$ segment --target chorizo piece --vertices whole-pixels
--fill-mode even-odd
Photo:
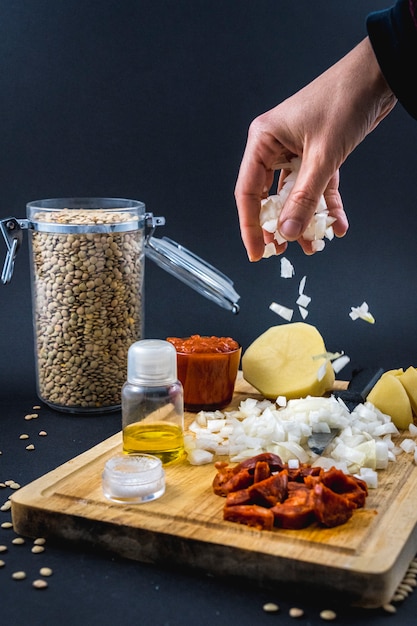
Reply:
[[[248,490],[252,502],[259,505],[267,507],[271,507],[278,503],[283,501],[287,496],[288,474],[287,470],[282,471],[273,475],[266,479],[259,482],[255,482]]]
[[[318,522],[325,526],[330,527],[341,525],[348,521],[352,515],[353,511],[356,507],[354,503],[344,496],[333,491],[322,483],[318,483],[314,487],[313,491],[314,495],[314,513]]]
[[[223,510],[223,519],[226,520],[246,525],[261,530],[272,530],[274,522],[274,516],[270,509],[256,505],[239,505],[235,506],[225,506]]]

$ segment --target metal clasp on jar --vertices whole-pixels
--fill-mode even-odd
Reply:
[[[1,276],[1,281],[4,285],[10,282],[13,274],[15,259],[23,240],[23,229],[28,229],[29,222],[25,219],[16,220],[13,216],[0,220],[0,229],[6,243],[7,249],[6,255]]]

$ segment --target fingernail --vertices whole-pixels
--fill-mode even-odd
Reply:
[[[298,220],[288,219],[280,225],[279,230],[280,234],[287,239],[297,239],[302,233],[302,225]]]

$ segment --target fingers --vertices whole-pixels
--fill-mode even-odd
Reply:
[[[266,197],[269,189],[272,184],[274,173],[264,165],[261,158],[257,157],[255,151],[251,151],[251,144],[249,139],[241,165],[235,188],[235,196],[238,212],[242,239],[247,252],[248,256],[251,261],[256,261],[263,257],[265,245],[264,232],[260,225],[259,217],[262,198]]]
[[[348,228],[348,222],[339,191],[339,173],[338,169],[332,176],[328,174],[327,168],[316,164],[310,164],[307,157],[303,157],[299,173],[293,188],[282,210],[278,227],[280,234],[289,241],[298,241],[306,254],[311,254],[311,243],[302,239],[302,235],[313,217],[321,196],[324,195],[329,215],[334,218],[333,229],[336,236],[340,237],[344,235]]]

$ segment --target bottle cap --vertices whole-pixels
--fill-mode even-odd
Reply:
[[[177,353],[175,347],[169,342],[164,340],[148,339],[136,342],[129,347],[128,354],[127,379],[129,383],[141,385],[158,386],[169,385],[177,381]]]

